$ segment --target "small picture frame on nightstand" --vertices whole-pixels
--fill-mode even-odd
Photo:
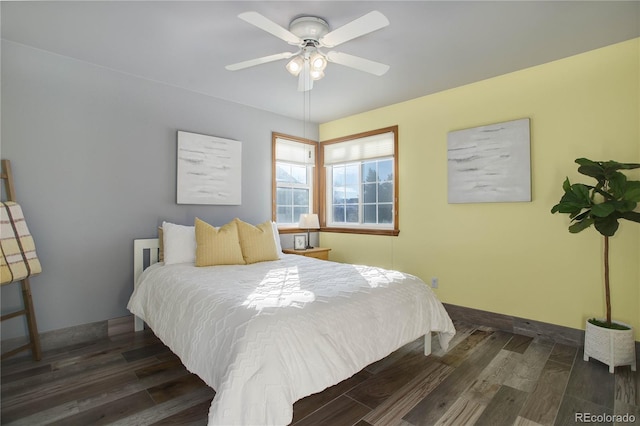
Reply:
[[[297,250],[303,250],[307,247],[306,235],[302,234],[298,234],[294,235],[294,249]]]

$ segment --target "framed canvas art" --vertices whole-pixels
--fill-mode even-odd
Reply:
[[[233,140],[182,131],[178,131],[177,172],[177,204],[186,204],[241,205],[241,161],[242,151],[241,142]]]
[[[512,121],[450,132],[447,142],[448,178],[448,203],[522,202],[531,201],[530,136],[530,118],[525,118]]]

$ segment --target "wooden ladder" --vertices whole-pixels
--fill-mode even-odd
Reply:
[[[32,295],[28,278],[24,278],[21,282],[22,293],[24,308],[20,310],[2,315],[0,321],[4,321],[18,316],[25,315],[26,317],[29,334],[29,342],[26,344],[1,354],[1,360],[23,351],[31,349],[33,357],[37,362],[42,358],[40,342],[32,299]],[[16,202],[15,191],[10,161],[5,159],[1,159],[1,167],[0,178],[4,180],[7,201],[11,201]]]

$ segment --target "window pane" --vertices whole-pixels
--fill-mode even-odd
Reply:
[[[357,205],[347,205],[346,208],[346,222],[349,223],[359,223],[359,216],[358,214],[359,210],[359,206]]]
[[[387,160],[382,160],[378,162],[378,181],[388,181],[393,180],[393,162],[392,158]]]
[[[297,206],[305,206],[308,211],[309,201],[309,190],[307,189],[294,189],[293,192],[293,204]]]
[[[344,186],[345,184],[345,170],[344,166],[335,166],[332,168],[333,172],[333,185],[334,187],[339,186]]]
[[[380,204],[378,208],[378,223],[383,223],[387,224],[393,222],[392,208],[392,204]]]
[[[376,182],[377,180],[376,165],[377,162],[373,161],[369,162],[364,162],[362,166],[362,176],[364,181],[367,182]]]
[[[290,188],[284,188],[280,187],[278,188],[277,189],[277,204],[278,206],[283,205],[291,205],[293,200],[292,195],[292,189]]]
[[[335,204],[344,203],[345,201],[345,191],[343,187],[338,188],[334,187],[333,192],[333,203]]]
[[[292,165],[291,170],[291,175],[295,183],[306,185],[307,183],[307,170],[305,166]]]
[[[293,223],[292,214],[293,211],[291,207],[285,206],[278,206],[277,209],[277,214],[276,221],[279,223]]]
[[[347,203],[358,203],[359,201],[359,186],[354,185],[352,186],[347,186],[345,189],[345,198]]]
[[[346,179],[345,184],[348,185],[356,185],[360,183],[359,181],[360,177],[359,172],[359,165],[357,164],[353,164],[345,166],[345,174]]]
[[[364,220],[363,218],[364,223],[368,223],[373,224],[377,223],[377,209],[376,205],[364,205]]]
[[[378,187],[378,202],[392,202],[393,200],[393,183],[391,182],[383,182],[385,183],[380,183]]]
[[[333,221],[342,223],[345,222],[345,209],[343,205],[334,205],[333,208]]]
[[[288,183],[292,182],[291,170],[291,166],[281,163],[276,163],[276,181],[279,182],[288,182]]]
[[[363,185],[363,202],[366,203],[375,203],[377,199],[376,193],[376,189],[377,185],[374,183],[367,183]]]
[[[300,220],[300,216],[301,214],[305,214],[309,212],[307,206],[303,207],[293,207],[293,219],[292,223],[298,223]]]

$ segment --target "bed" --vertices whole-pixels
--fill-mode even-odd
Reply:
[[[456,331],[443,306],[427,285],[415,276],[380,268],[331,262],[290,254],[281,254],[280,259],[246,265],[230,265],[198,267],[188,263],[166,265],[158,260],[158,239],[145,239],[134,242],[134,265],[135,287],[127,308],[136,316],[136,329],[141,329],[143,320],[154,332],[182,361],[188,370],[196,374],[216,391],[209,413],[208,425],[284,425],[292,422],[294,402],[342,381],[402,346],[425,335],[425,356],[431,351],[431,332],[438,332],[440,346],[445,349]]]

